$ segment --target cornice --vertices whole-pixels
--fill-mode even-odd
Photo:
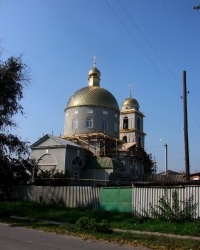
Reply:
[[[143,132],[133,128],[131,129],[122,129],[118,132],[123,133],[130,133],[135,132],[142,135],[146,135],[147,134]]]
[[[124,110],[120,111],[120,113],[121,115],[126,114],[136,113],[144,117],[146,116],[141,112],[134,109],[130,109],[128,110]]]

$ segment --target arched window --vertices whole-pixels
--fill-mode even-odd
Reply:
[[[107,121],[103,121],[102,124],[102,128],[105,132],[108,128],[108,124]]]
[[[125,117],[123,120],[123,129],[128,129],[128,117]]]
[[[141,119],[137,118],[137,130],[140,130],[140,120]]]
[[[76,156],[72,161],[72,165],[78,166],[82,166],[82,159],[81,161],[80,157]]]
[[[125,144],[127,141],[127,136],[123,136],[123,137],[122,139]]]
[[[86,124],[87,128],[93,128],[93,119],[92,118],[88,118],[86,121]]]
[[[78,120],[77,119],[73,119],[72,124],[72,129],[74,129],[78,128]]]

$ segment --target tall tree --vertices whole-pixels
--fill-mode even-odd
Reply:
[[[20,140],[22,139],[13,133],[13,129],[17,127],[17,125],[14,120],[14,115],[19,114],[24,115],[24,110],[20,102],[23,97],[23,91],[25,87],[29,84],[29,73],[27,65],[24,64],[21,57],[11,57],[4,61],[0,60],[0,184],[3,188],[8,197],[9,194],[9,189],[12,184],[22,184],[30,182],[32,174],[34,167],[32,162],[29,156],[29,146],[28,142]]]

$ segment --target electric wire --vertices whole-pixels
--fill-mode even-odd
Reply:
[[[126,31],[134,41],[140,50],[141,50],[144,55],[151,63],[156,70],[169,85],[176,93],[179,97],[180,95],[174,87],[168,80],[165,76],[159,69],[156,65],[144,50],[140,45],[133,35],[132,34],[128,29],[119,16],[114,10],[108,2],[109,1],[105,0],[106,3],[109,7],[118,20]]]
[[[159,69],[148,55],[140,45],[133,35],[132,34],[128,29],[119,16],[114,10],[108,2],[107,0],[105,0],[105,1],[118,20],[126,31],[131,37],[134,41],[138,47],[143,53],[145,56],[151,63],[154,67],[176,93],[180,98],[180,95],[174,87],[163,74]],[[121,7],[126,14],[130,19],[132,23],[133,23],[137,30],[141,35],[145,41],[157,57],[164,66],[177,82],[180,84],[180,82],[172,71],[160,56],[150,43],[146,37],[135,22],[123,5],[120,0],[118,0],[118,2]],[[200,110],[200,108],[194,98],[191,98],[194,103],[199,110]],[[197,120],[193,118],[195,122],[196,120],[197,125],[200,126]]]
[[[134,25],[138,31],[141,35],[152,50],[156,56],[157,56],[160,61],[169,72],[180,85],[180,81],[177,78],[173,72],[164,61],[153,47],[148,40],[144,34],[140,29],[138,25],[135,22],[131,16],[128,12],[123,5],[120,0],[118,0],[118,2],[121,7],[130,19],[131,21]],[[192,99],[191,97],[192,100],[198,108],[200,111],[200,106],[198,104],[193,97]]]
[[[133,18],[130,16],[128,12],[125,8],[120,1],[121,0],[118,0],[118,4],[119,3],[121,7],[130,19],[131,21],[134,25],[143,38],[152,50],[156,56],[157,56],[160,61],[165,67],[178,83],[180,84],[180,82],[179,81],[175,75],[167,65],[164,61],[159,55],[157,52],[150,43],[146,37],[140,29],[138,25],[134,22]]]

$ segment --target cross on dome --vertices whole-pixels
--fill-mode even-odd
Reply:
[[[132,98],[132,84],[129,84],[130,92],[130,98]]]
[[[96,62],[97,56],[95,54],[93,58],[94,60],[94,67],[96,67]]]

